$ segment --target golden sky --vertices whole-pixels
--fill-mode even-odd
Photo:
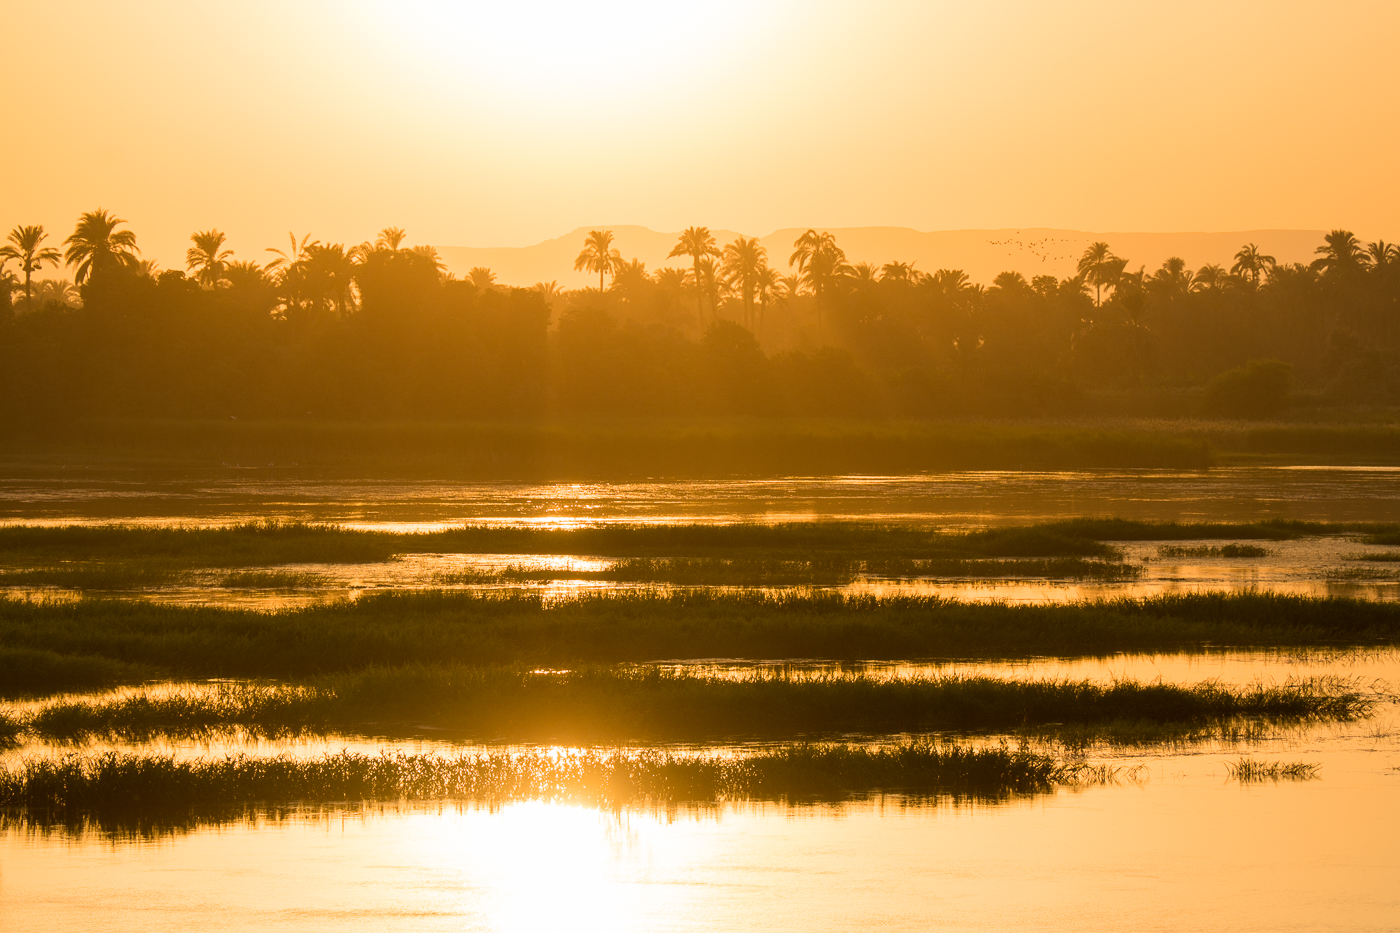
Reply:
[[[1032,226],[1151,231],[1350,227],[1365,235],[1400,239],[1400,95],[1400,2],[966,2],[950,0],[710,0],[706,3],[393,0],[238,2],[1,2],[7,40],[0,67],[11,105],[0,160],[0,226],[38,222],[65,236],[79,212],[102,205],[129,219],[147,256],[178,266],[189,232],[217,225],[241,258],[257,257],[292,231],[356,243],[388,224],[407,227],[411,242],[484,246],[532,244],[582,225],[638,224],[665,231],[697,223],[763,235],[779,227],[893,225],[925,230]]]

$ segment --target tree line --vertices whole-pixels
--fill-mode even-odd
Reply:
[[[184,270],[162,270],[141,258],[135,235],[119,217],[99,209],[82,215],[60,250],[40,226],[18,226],[0,249],[0,417],[10,423],[95,415],[194,417],[527,417],[554,414],[715,414],[845,416],[1044,415],[1106,410],[1152,414],[1257,414],[1275,412],[1291,397],[1329,406],[1400,404],[1400,248],[1382,241],[1366,244],[1344,229],[1329,232],[1311,264],[1279,263],[1252,244],[1243,244],[1230,267],[1207,265],[1193,271],[1175,257],[1150,272],[1095,242],[1069,278],[1004,272],[984,287],[956,268],[925,272],[906,262],[850,263],[831,233],[809,230],[796,240],[783,271],[755,239],[741,236],[722,246],[705,226],[683,230],[669,256],[687,264],[655,270],[621,255],[607,229],[589,232],[574,267],[598,276],[598,286],[566,291],[553,282],[510,288],[480,266],[461,279],[447,272],[431,246],[410,247],[397,227],[353,247],[294,235],[259,261],[235,259],[217,228],[192,233]],[[72,270],[74,282],[34,277],[61,264]]]

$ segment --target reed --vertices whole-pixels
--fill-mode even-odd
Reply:
[[[1225,647],[1350,646],[1394,644],[1400,635],[1400,605],[1354,600],[1259,593],[1170,595],[1058,605],[967,604],[931,596],[880,597],[797,591],[761,592],[688,590],[675,592],[615,591],[553,601],[538,593],[413,592],[372,595],[359,600],[284,611],[178,606],[119,600],[36,603],[0,598],[0,686],[12,695],[39,694],[90,686],[97,680],[140,682],[154,675],[172,679],[230,678],[296,680],[378,666],[463,664],[557,667],[677,658],[802,658],[844,660],[891,658],[989,658],[1104,655],[1132,651],[1209,651]],[[27,667],[32,652],[41,652],[42,667]]]
[[[1225,763],[1230,778],[1242,783],[1247,783],[1286,780],[1308,780],[1317,778],[1320,765],[1316,763],[1302,762],[1265,761],[1242,757],[1236,761]]]
[[[1235,689],[1211,682],[1189,686],[1121,680],[1106,685],[1086,680],[1028,680],[964,676],[883,679],[845,674],[751,673],[729,677],[699,676],[655,670],[588,669],[565,672],[535,672],[504,669],[412,667],[373,669],[284,686],[222,685],[207,689],[145,691],[109,700],[60,700],[46,704],[22,718],[22,731],[36,738],[67,741],[96,738],[141,741],[158,735],[187,736],[236,728],[260,735],[413,731],[424,724],[485,740],[553,742],[700,741],[936,731],[995,733],[1030,730],[1040,734],[1133,722],[1181,731],[1245,719],[1271,722],[1342,721],[1367,716],[1375,701],[1352,684],[1325,678]]]
[[[213,759],[178,759],[162,755],[112,752],[26,760],[0,771],[0,806],[62,811],[183,810],[265,804],[415,800],[478,800],[497,804],[532,799],[602,804],[776,800],[796,797],[838,799],[876,792],[909,792],[979,799],[1002,799],[1013,794],[1045,792],[1056,786],[1111,780],[1113,771],[1009,747],[978,748],[920,740],[896,745],[800,744],[729,756],[668,751],[532,752],[451,755],[398,753],[374,755],[345,752],[307,759],[234,755]]]
[[[1251,545],[1230,544],[1222,546],[1180,546],[1162,545],[1157,548],[1157,555],[1162,558],[1210,558],[1214,557],[1235,558],[1259,558],[1268,556],[1271,552],[1265,548]]]

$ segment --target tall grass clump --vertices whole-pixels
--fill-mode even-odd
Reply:
[[[221,685],[214,689],[140,693],[108,700],[60,700],[41,706],[25,722],[28,733],[51,741],[99,737],[133,740],[237,728],[271,736],[294,732],[384,732],[430,724],[490,740],[587,742],[608,741],[685,741],[938,731],[993,733],[1045,727],[1090,727],[1133,723],[1182,728],[1246,717],[1274,722],[1353,719],[1368,714],[1374,701],[1349,684],[1327,679],[1234,689],[1211,683],[1188,686],[1123,680],[1112,683],[957,676],[881,680],[859,675],[701,677],[654,670],[587,669],[569,672],[534,672],[503,669],[412,667],[379,668],[316,679],[310,685],[277,687]]]
[[[29,759],[0,771],[0,806],[55,810],[190,809],[276,803],[381,800],[478,800],[498,803],[534,799],[591,803],[778,800],[794,797],[840,798],[880,791],[940,793],[961,797],[997,799],[1095,779],[1094,771],[1041,754],[1004,747],[978,748],[923,741],[881,747],[824,744],[788,746],[731,756],[652,751],[491,753],[454,756],[406,753],[371,755],[346,752],[308,759],[236,755],[191,761],[162,755],[117,753]]]
[[[1386,603],[1261,593],[1171,595],[1059,605],[969,604],[928,596],[858,596],[824,592],[624,591],[550,601],[538,593],[419,592],[372,595],[357,601],[278,611],[178,606],[116,600],[89,600],[43,604],[0,598],[0,685],[20,694],[70,690],[93,681],[227,678],[296,680],[371,667],[422,664],[565,666],[709,657],[766,659],[977,658],[1104,655],[1132,651],[1200,651],[1231,647],[1392,645],[1400,635],[1400,606]],[[29,656],[48,660],[43,669],[28,667]]]
[[[1230,778],[1242,783],[1247,783],[1284,780],[1309,780],[1317,777],[1320,765],[1316,763],[1302,762],[1264,761],[1243,757],[1235,761],[1226,763],[1227,772]]]

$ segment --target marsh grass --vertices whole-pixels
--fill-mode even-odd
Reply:
[[[100,737],[141,742],[158,735],[187,736],[237,728],[256,735],[277,736],[298,732],[337,733],[411,731],[421,723],[486,740],[549,742],[689,741],[945,731],[986,734],[1025,730],[1051,733],[1064,727],[1111,732],[1125,722],[1186,735],[1191,729],[1225,730],[1227,723],[1247,718],[1276,723],[1350,720],[1367,715],[1375,702],[1353,685],[1328,678],[1236,689],[1209,683],[1188,686],[1123,680],[1106,685],[1084,680],[1026,680],[958,676],[879,680],[861,675],[796,676],[782,673],[757,673],[737,678],[712,678],[652,670],[589,669],[567,672],[533,672],[502,669],[410,667],[348,673],[293,686],[237,686],[138,693],[111,700],[62,700],[48,703],[21,719],[23,732],[40,739],[68,741]]]
[[[1400,570],[1383,567],[1363,567],[1349,567],[1333,568],[1325,570],[1322,575],[1323,579],[1329,582],[1343,582],[1384,581],[1400,579]]]
[[[89,562],[79,564],[44,566],[0,571],[0,586],[11,587],[44,586],[64,589],[114,591],[146,589],[167,586],[180,580],[185,568],[169,566],[165,561],[157,559],[111,563]]]
[[[1243,757],[1233,762],[1226,762],[1227,772],[1230,778],[1242,783],[1251,783],[1284,780],[1308,780],[1317,779],[1321,764],[1305,762],[1262,761],[1247,757]]]
[[[1267,548],[1251,545],[1229,544],[1221,546],[1183,546],[1161,545],[1156,549],[1159,558],[1262,558],[1272,554]]]
[[[1358,600],[1259,593],[1180,594],[1057,605],[969,604],[931,596],[855,596],[829,592],[677,590],[588,593],[556,601],[532,592],[481,593],[433,591],[372,594],[355,601],[276,611],[169,605],[111,599],[45,603],[0,598],[0,686],[9,695],[39,695],[109,683],[111,677],[190,679],[219,678],[298,680],[367,668],[422,664],[563,667],[676,658],[798,658],[844,660],[880,658],[993,658],[1106,655],[1132,651],[1197,651],[1233,647],[1371,646],[1393,644],[1400,635],[1400,605]]]
[[[324,578],[318,574],[306,572],[276,571],[243,571],[225,575],[220,581],[220,585],[226,588],[243,589],[295,589],[315,587],[324,584]]]
[[[804,560],[694,557],[690,558],[625,558],[604,569],[537,568],[511,565],[495,573],[473,571],[439,575],[439,585],[476,585],[496,583],[566,580],[590,580],[681,585],[752,586],[797,585],[843,585],[865,576],[885,578],[934,578],[938,577],[1003,578],[1037,577],[1118,581],[1138,579],[1144,571],[1136,565],[1084,558],[944,559],[880,558],[863,560],[837,557]]]
[[[137,684],[156,679],[161,675],[162,669],[146,663],[79,652],[58,652],[46,649],[4,645],[0,649],[0,696],[9,697],[44,695],[60,690],[89,691],[126,684]]]
[[[1381,563],[1400,563],[1400,552],[1394,551],[1388,552],[1363,553],[1349,556],[1347,559],[1353,561],[1380,562]]]
[[[872,793],[900,791],[992,800],[1052,790],[1055,786],[1110,782],[1117,771],[1003,746],[979,748],[921,740],[885,747],[805,743],[733,755],[643,751],[485,753],[455,756],[407,753],[371,755],[346,752],[310,759],[232,755],[217,759],[181,760],[162,755],[116,752],[25,760],[0,772],[0,806],[56,811],[163,811],[237,807],[253,804],[428,800],[478,800],[496,804],[536,799],[606,805],[813,798],[839,800]]]

